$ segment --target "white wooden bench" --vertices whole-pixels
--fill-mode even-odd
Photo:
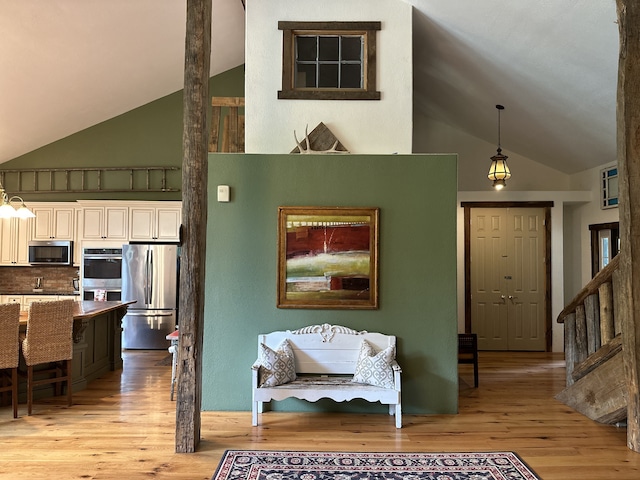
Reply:
[[[389,415],[395,415],[395,422],[397,429],[402,427],[401,404],[401,369],[395,360],[396,337],[379,333],[359,332],[343,326],[325,324],[306,327],[292,331],[280,331],[259,335],[258,340],[258,359],[252,367],[252,425],[258,425],[258,414],[263,412],[263,403],[292,397],[312,402],[317,401],[321,398],[330,398],[337,402],[348,401],[359,398],[389,406]],[[389,347],[393,347],[393,359],[389,364],[392,370],[392,388],[352,382],[363,340],[367,341],[377,351],[382,351]],[[297,377],[294,381],[276,386],[260,386],[260,361],[261,343],[275,351],[286,338],[292,347],[295,359],[295,370]]]

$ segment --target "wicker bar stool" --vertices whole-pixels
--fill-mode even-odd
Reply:
[[[72,377],[71,364],[73,349],[72,331],[73,325],[74,300],[63,300],[31,303],[27,325],[26,336],[22,342],[22,351],[27,367],[27,405],[28,415],[32,414],[33,394],[34,387],[45,384],[55,384],[55,395],[61,395],[61,383],[66,383],[67,405],[72,406],[72,392],[71,381]],[[50,364],[50,368],[34,371],[34,366],[42,364]]]
[[[0,383],[0,393],[11,392],[13,415],[14,419],[18,417],[18,376],[19,354],[19,336],[20,304],[16,303],[10,303],[8,304],[0,304],[0,376],[2,383]]]

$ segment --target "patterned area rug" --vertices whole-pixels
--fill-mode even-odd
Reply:
[[[514,452],[432,453],[384,453],[273,451],[228,450],[224,455],[212,480],[389,480],[541,480]]]

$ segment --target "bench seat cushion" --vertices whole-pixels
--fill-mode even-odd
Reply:
[[[384,404],[392,404],[399,403],[400,392],[387,388],[353,382],[352,376],[298,376],[296,380],[287,384],[270,387],[261,387],[254,390],[255,395],[254,401],[267,402],[273,400],[281,400],[292,397],[314,402],[322,398],[330,398],[336,401],[348,401],[356,398],[360,398],[370,401],[379,401]]]

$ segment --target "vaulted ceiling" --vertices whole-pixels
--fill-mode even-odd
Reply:
[[[618,49],[615,0],[405,0],[415,6],[414,47],[415,115],[422,115],[494,144],[497,139],[497,103],[506,107],[502,115],[502,147],[569,174],[615,160],[615,113]],[[183,84],[185,21],[185,1],[171,0],[0,0],[0,164],[23,154],[181,89]],[[244,13],[242,0],[213,0],[211,74],[219,73],[244,63]]]

